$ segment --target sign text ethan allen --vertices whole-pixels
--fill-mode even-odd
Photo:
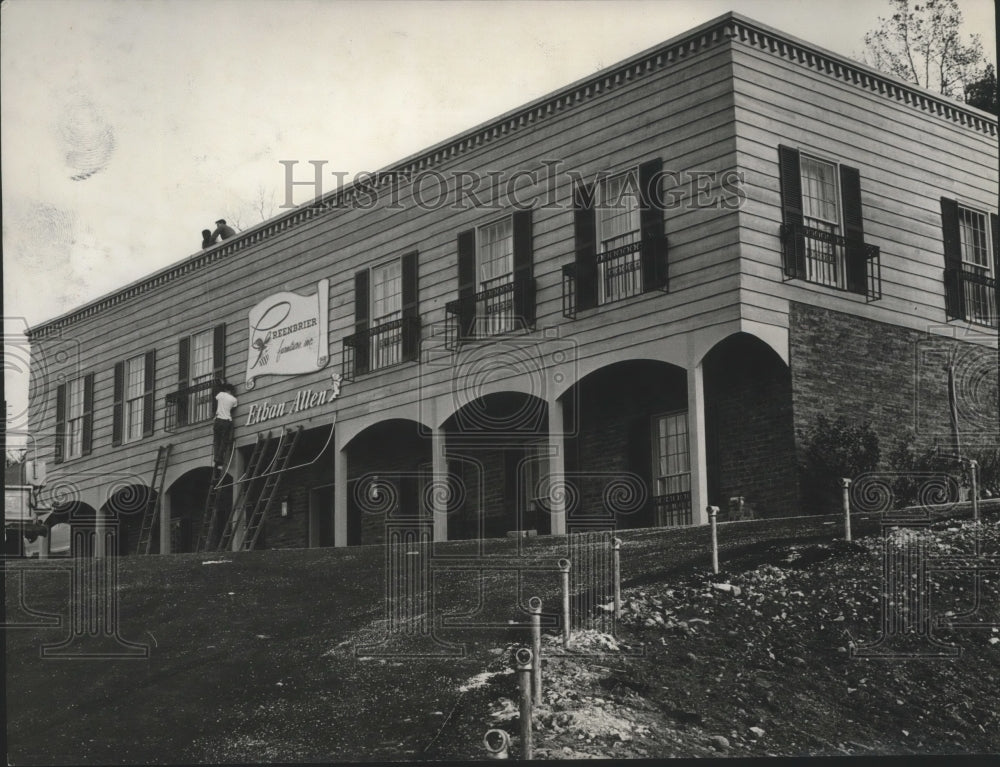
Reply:
[[[332,376],[332,387],[319,389],[307,388],[300,389],[296,394],[294,400],[274,403],[268,400],[258,404],[250,404],[245,426],[252,426],[274,418],[302,412],[328,404],[335,400],[340,395],[341,375],[335,372]]]

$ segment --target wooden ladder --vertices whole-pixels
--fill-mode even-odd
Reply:
[[[235,532],[240,511],[245,507],[248,497],[251,497],[251,489],[257,480],[261,462],[267,446],[271,439],[271,431],[265,434],[259,431],[243,477],[238,481],[239,489],[223,529],[217,549],[219,551],[226,551],[230,549]]]
[[[268,511],[274,499],[285,469],[300,435],[304,429],[300,425],[295,431],[287,430],[280,441],[275,458],[270,467],[260,492],[250,510],[247,519],[247,530],[241,548],[245,551],[252,550],[258,538]]]
[[[150,487],[150,494],[143,514],[137,548],[137,552],[147,555],[151,554],[152,531],[158,519],[166,470],[172,445],[168,444],[159,446]]]

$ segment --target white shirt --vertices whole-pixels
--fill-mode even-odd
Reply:
[[[217,407],[216,418],[227,420],[232,420],[231,414],[237,403],[237,398],[225,391],[221,391],[216,395]]]

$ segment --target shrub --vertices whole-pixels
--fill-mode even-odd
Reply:
[[[803,497],[809,504],[819,506],[821,511],[835,508],[839,505],[841,478],[854,478],[861,474],[875,469],[880,459],[879,440],[869,424],[855,425],[840,417],[831,423],[825,416],[820,415],[811,429],[806,433],[802,470],[803,484]]]

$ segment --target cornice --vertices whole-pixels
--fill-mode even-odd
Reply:
[[[402,160],[366,178],[363,184],[353,183],[253,227],[221,243],[26,331],[29,339],[40,339],[60,329],[237,253],[246,248],[335,210],[354,207],[358,196],[384,190],[397,178],[409,178],[469,153],[623,87],[724,42],[756,48],[860,88],[991,137],[997,136],[997,120],[994,116],[906,82],[731,12],[605,69]]]

